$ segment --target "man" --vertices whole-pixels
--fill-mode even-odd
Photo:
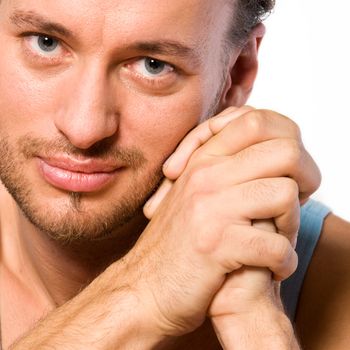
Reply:
[[[262,2],[229,1],[131,1],[2,0],[0,6],[2,54],[0,58],[0,119],[1,180],[8,191],[1,189],[1,323],[3,347],[15,349],[144,349],[162,347],[169,349],[219,349],[219,339],[225,348],[298,349],[292,328],[281,306],[276,282],[289,276],[295,270],[296,258],[293,248],[299,219],[299,197],[303,203],[319,184],[318,169],[302,147],[298,128],[289,120],[272,112],[225,108],[244,105],[254,82],[257,66],[257,51],[264,32],[258,20]],[[145,209],[149,223],[142,214],[142,207],[162,179],[162,165],[187,133],[216,112],[226,110],[222,114],[194,129],[179,146],[177,159],[172,158],[163,171],[174,183],[166,196],[158,195]],[[301,300],[301,309],[313,295],[318,290],[312,274],[318,266],[313,264]],[[301,330],[310,321],[300,311]],[[271,217],[279,233],[271,233]],[[337,219],[329,217],[327,226],[334,226]],[[345,232],[346,223],[331,233]],[[205,320],[208,315],[215,329]],[[320,258],[325,254],[320,245]],[[272,7],[267,1],[265,11]]]

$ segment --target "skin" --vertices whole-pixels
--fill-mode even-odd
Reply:
[[[350,229],[350,223],[331,213],[325,219],[320,238],[308,269],[299,300],[295,324],[297,332],[302,348],[309,349],[347,349],[349,340],[348,326],[349,322],[348,313],[343,311],[348,307],[349,293],[349,283],[350,269],[348,236]],[[147,217],[151,218],[173,186],[173,182],[185,168],[188,158],[207,138],[211,137],[211,133],[217,124],[219,128],[227,123],[225,117],[217,120],[208,121],[210,128],[204,124],[190,133],[181,144],[166,165],[164,172],[168,178],[163,183],[161,187],[145,206],[144,211]],[[221,304],[225,303],[224,309],[227,314],[227,300],[233,300],[232,293],[236,283],[240,283],[236,273],[234,276],[225,282],[225,286],[215,298],[213,305],[220,303],[221,295],[225,295]],[[230,319],[230,314],[213,319],[214,327],[217,323],[225,325],[219,334],[225,336],[229,331],[228,344],[232,338],[232,331],[238,324]],[[242,109],[230,113],[224,112],[231,120],[242,114]],[[256,284],[252,290],[257,293],[256,285],[259,279],[248,276],[249,280]],[[301,192],[302,203],[309,194]],[[265,228],[268,232],[272,228],[265,224]],[[245,107],[244,113],[252,107]],[[321,272],[323,277],[319,278]],[[232,343],[234,349],[236,344]],[[252,345],[248,343],[247,348]],[[244,330],[240,335],[245,334]],[[227,292],[229,287],[229,297]],[[256,307],[260,306],[259,302]]]
[[[261,235],[262,228],[251,229],[251,219],[275,218],[276,228],[293,242],[296,233],[299,191],[306,197],[318,186],[317,169],[301,145],[299,133],[290,120],[271,112],[241,113],[223,127],[216,126],[202,147],[187,147],[182,152],[185,166],[177,166],[178,180],[145,229],[147,222],[142,213],[142,206],[159,181],[162,164],[189,131],[211,114],[231,105],[240,106],[245,103],[253,84],[257,68],[256,53],[263,34],[263,27],[256,27],[243,50],[231,49],[227,66],[223,66],[222,44],[229,12],[225,6],[195,0],[183,2],[127,1],[2,1],[0,6],[1,26],[0,38],[6,47],[0,61],[1,151],[7,157],[0,170],[7,187],[19,184],[18,198],[27,203],[27,218],[19,209],[9,194],[1,189],[2,314],[3,341],[6,348],[38,322],[37,326],[13,348],[18,349],[31,347],[80,344],[83,348],[98,340],[100,349],[112,348],[109,342],[130,348],[130,344],[149,348],[169,337],[178,337],[176,343],[184,342],[191,348],[203,348],[201,334],[212,335],[207,346],[217,347],[218,343],[210,327],[204,323],[208,307],[218,335],[228,349],[235,343],[247,349],[242,339],[258,304],[248,302],[252,294],[259,302],[262,324],[283,324],[272,336],[296,348],[291,328],[280,307],[278,295],[270,297],[275,285],[268,270],[244,271],[243,278],[235,277],[237,291],[245,287],[247,300],[238,297],[228,310],[222,309],[223,302],[228,300],[225,290],[233,289],[226,275],[246,265],[268,268],[281,278],[287,277],[296,265],[289,241],[281,235],[269,234],[248,255],[243,236],[235,241],[236,257],[224,252],[227,241],[200,237],[198,245],[192,243],[198,228],[204,226],[201,217],[210,217],[211,210],[234,197],[233,207],[208,221],[208,225],[222,224],[212,232],[221,232],[224,222],[230,223],[233,235],[243,231]],[[105,157],[121,163],[125,168],[105,191],[76,196],[48,185],[38,171],[35,156],[44,156],[49,152],[65,152],[77,157]],[[33,53],[33,32],[40,31],[17,17],[14,24],[9,21],[15,10],[27,11],[35,9],[43,16],[51,18],[74,33],[71,37],[61,33],[58,38],[65,44],[54,59],[40,58]],[[292,159],[279,169],[266,169],[260,174],[251,174],[247,163],[241,179],[224,177],[211,188],[207,209],[198,211],[191,198],[203,192],[219,173],[229,174],[244,167],[243,152],[249,149],[258,170],[267,160],[260,158],[261,150],[283,149]],[[151,56],[181,68],[169,71],[162,81],[150,83],[140,76],[140,57]],[[196,59],[156,52],[148,47],[129,48],[135,41],[180,41],[193,49]],[[177,260],[183,264],[177,288],[187,283],[186,276],[193,274],[200,283],[196,286],[195,279],[188,293],[174,289],[171,280],[164,280],[162,294],[156,287],[160,276],[177,276]],[[201,183],[197,175],[209,164],[217,169]],[[267,187],[276,195],[263,199],[255,211],[253,205]],[[97,339],[77,338],[71,327],[86,330],[86,334]],[[237,203],[243,203],[244,193],[254,193],[243,210]],[[111,216],[120,218],[102,230],[97,230]],[[238,155],[234,166],[220,161],[233,155]],[[104,310],[98,324],[101,328],[96,329],[95,315],[97,310]],[[270,260],[253,254],[263,248]],[[269,330],[260,329],[252,339],[258,339]],[[41,322],[37,321],[58,306],[62,306]],[[237,129],[236,145],[227,142],[232,136]],[[176,300],[180,302],[169,311],[169,300]],[[137,310],[132,321],[125,310]],[[186,217],[191,219],[187,227],[180,226]],[[42,339],[41,334],[56,334],[50,339]],[[200,329],[188,338],[179,336]],[[245,144],[242,135],[253,135]],[[155,261],[169,261],[159,268]],[[249,282],[262,280],[258,288]],[[131,251],[127,253],[141,233],[141,237]],[[236,318],[223,317],[227,311]],[[196,266],[202,266],[204,271],[192,269]],[[137,339],[128,339],[136,331]],[[285,160],[285,153],[275,155]],[[115,324],[124,324],[120,329],[115,329]],[[214,162],[210,158],[214,153],[217,157]],[[233,187],[226,194],[228,183]],[[188,238],[179,235],[185,230]],[[275,252],[270,246],[280,247]],[[62,245],[68,239],[71,245]]]
[[[207,38],[207,32],[197,32],[199,23],[203,23],[207,7],[199,6],[196,1],[188,4],[197,17],[183,16],[174,21],[174,13],[178,13],[181,4],[172,4],[165,16],[153,14],[152,8],[159,4],[138,2],[133,5],[109,1],[97,4],[93,1],[81,3],[55,2],[2,1],[1,6],[2,27],[1,38],[9,44],[6,55],[1,57],[1,66],[9,68],[2,72],[0,86],[3,96],[0,108],[3,112],[1,138],[8,137],[8,144],[15,158],[14,171],[20,176],[25,173],[25,187],[41,189],[29,197],[30,204],[42,217],[42,221],[56,222],[57,218],[73,212],[70,195],[47,185],[39,175],[33,157],[27,160],[15,147],[18,140],[30,134],[32,138],[65,143],[65,147],[73,147],[81,153],[99,140],[112,140],[111,149],[126,150],[137,149],[146,161],[141,170],[133,168],[121,160],[117,160],[127,168],[105,192],[84,196],[80,202],[80,212],[71,214],[68,221],[91,224],[102,215],[108,216],[108,210],[125,197],[133,197],[135,192],[142,194],[130,204],[134,219],[126,227],[114,229],[114,245],[120,247],[117,253],[109,240],[91,243],[87,240],[79,250],[57,247],[33,227],[20,213],[19,226],[22,231],[29,231],[31,239],[24,244],[41,248],[36,255],[44,274],[50,275],[56,260],[48,251],[53,248],[65,266],[77,266],[71,277],[65,273],[66,267],[59,268],[59,280],[76,280],[79,274],[78,287],[90,280],[105,268],[115,257],[124,253],[139,234],[145,222],[140,209],[149,192],[153,189],[157,179],[150,181],[182,137],[208,113],[213,101],[212,95],[222,83],[218,76],[221,59],[219,45],[215,39],[223,34],[221,26],[212,23],[211,37]],[[40,14],[44,16],[55,14],[55,21],[69,28],[74,34],[74,40],[62,39],[70,49],[65,49],[54,62],[33,56],[20,34],[38,29],[30,26],[22,28],[10,23],[9,18],[16,7],[28,11],[35,8],[43,9]],[[169,74],[162,81],[161,89],[155,88],[137,75],[136,65],[129,62],[150,54],[179,66],[185,72],[181,74]],[[175,41],[188,37],[186,45],[192,47],[202,63],[198,64],[192,60],[166,55],[156,55],[151,51],[125,49],[135,42],[164,40],[168,37]],[[53,296],[54,302],[59,304],[73,294],[62,291]],[[213,10],[213,16],[224,17],[225,8]],[[93,26],[82,26],[92,17],[96,19]],[[214,50],[205,49],[202,43],[204,38]],[[152,11],[152,22],[148,14],[142,11],[145,6]],[[79,14],[79,21],[69,15],[73,12]],[[160,35],[158,27],[167,27]],[[181,33],[173,28],[184,28]],[[87,274],[84,267],[87,263],[89,267]],[[15,66],[10,63],[15,60],[19,63]],[[39,208],[47,208],[44,214]],[[41,148],[38,154],[46,152]],[[98,219],[95,226],[101,226]],[[82,81],[82,73],[87,82]]]
[[[1,75],[2,104],[1,139],[7,138],[13,156],[16,175],[26,174],[25,187],[39,189],[30,198],[31,207],[45,208],[45,219],[56,220],[67,205],[71,209],[70,195],[49,186],[42,180],[32,159],[27,159],[15,149],[18,140],[29,135],[34,139],[65,142],[65,147],[75,146],[81,153],[95,143],[115,135],[112,147],[124,150],[137,148],[147,161],[141,172],[128,168],[105,193],[83,197],[81,203],[82,213],[74,213],[69,222],[86,221],[85,212],[94,212],[93,218],[99,217],[104,210],[120,200],[129,184],[138,189],[149,180],[185,134],[209,113],[213,102],[213,96],[221,86],[221,44],[216,39],[223,36],[223,27],[212,21],[209,39],[207,31],[197,31],[207,19],[204,15],[212,5],[200,6],[198,2],[186,3],[195,15],[173,19],[183,5],[178,3],[167,4],[167,11],[159,11],[159,4],[139,2],[131,4],[111,1],[97,4],[93,2],[55,2],[1,1],[2,40],[9,44],[0,66],[5,67]],[[8,297],[16,296],[18,309],[6,314],[16,314],[17,327],[13,327],[14,319],[8,322],[4,332],[9,337],[6,343],[10,343],[47,312],[70,299],[102,271],[118,256],[122,256],[143,228],[145,221],[140,211],[128,225],[114,231],[113,238],[92,243],[88,241],[67,247],[53,242],[24,217],[4,191],[2,191],[2,232],[10,232],[8,226],[16,222],[15,233],[3,238],[3,263],[6,279],[5,290],[18,291]],[[184,73],[170,79],[161,90],[152,88],[141,79],[135,76],[135,67],[127,65],[136,58],[155,53],[150,51],[125,49],[126,43],[161,40],[168,37],[174,41],[189,38],[185,44],[194,48],[199,63],[167,55],[156,55],[156,57],[180,66]],[[40,15],[51,17],[74,33],[73,38],[59,37],[70,49],[63,49],[54,61],[36,57],[21,35],[25,32],[40,31],[30,25],[19,27],[8,20],[17,8],[25,11],[42,8]],[[243,103],[244,89],[250,89],[251,78],[247,77],[242,85],[237,86],[235,97],[237,105]],[[225,7],[215,8],[211,16],[224,18]],[[152,20],[143,10],[146,6],[152,14]],[[96,19],[91,26],[85,26],[91,17]],[[79,20],[71,17],[71,13],[78,13]],[[152,182],[148,187],[148,191],[155,187]],[[24,257],[15,261],[12,256]],[[81,81],[83,71],[86,82]],[[231,60],[239,55],[236,51]],[[158,28],[164,29],[160,35]],[[142,39],[139,33],[145,33]]]
[[[5,22],[2,39],[11,41],[7,54],[0,63],[10,67],[2,76],[1,90],[4,96],[1,108],[8,117],[2,130],[2,140],[8,140],[2,149],[10,148],[8,159],[16,155],[16,162],[10,170],[17,173],[19,178],[26,172],[26,183],[23,187],[41,186],[42,191],[29,196],[30,205],[36,212],[33,216],[41,215],[39,208],[44,206],[54,213],[51,217],[47,212],[41,220],[44,229],[57,220],[57,216],[66,216],[65,206],[71,209],[70,196],[47,186],[37,176],[33,156],[26,160],[22,152],[15,149],[15,145],[26,139],[32,140],[33,155],[45,157],[48,149],[56,155],[64,150],[77,156],[84,156],[83,150],[89,149],[99,141],[110,142],[105,148],[111,157],[112,149],[127,155],[133,151],[138,152],[144,161],[144,166],[134,166],[120,156],[113,161],[126,168],[105,194],[91,196],[85,195],[80,202],[80,211],[92,213],[93,218],[100,216],[111,217],[113,203],[129,200],[131,209],[127,216],[135,216],[144,199],[160,179],[160,166],[184,135],[209,113],[213,100],[211,94],[218,91],[222,82],[218,79],[221,55],[209,52],[208,46],[215,52],[220,52],[221,44],[215,42],[216,36],[222,36],[222,30],[218,25],[211,29],[212,36],[204,47],[204,33],[193,35],[199,21],[206,21],[204,16],[208,8],[199,6],[194,1],[192,12],[197,14],[197,23],[193,23],[185,15],[175,21],[172,15],[180,10],[180,5],[173,5],[169,15],[159,20],[173,24],[167,26],[169,33],[173,33],[175,27],[184,26],[184,34],[192,39],[184,43],[194,49],[197,60],[163,55],[157,58],[167,60],[184,71],[165,74],[162,79],[148,81],[140,73],[138,57],[155,52],[126,49],[136,42],[165,40],[170,35],[163,31],[160,39],[157,22],[146,20],[150,15],[142,11],[144,6],[151,8],[151,4],[135,4],[127,9],[121,4],[117,6],[112,2],[106,2],[99,6],[86,4],[80,23],[74,19],[68,19],[68,12],[81,13],[80,4],[67,7],[65,3],[60,4],[34,3],[40,8],[44,7],[48,13],[61,14],[55,19],[76,34],[73,41],[65,40],[66,47],[58,50],[52,59],[35,57],[32,48],[34,40],[22,40],[22,45],[13,39],[23,33],[37,29],[30,26],[24,27],[23,21],[17,20],[21,28],[10,23],[8,19],[12,14],[17,2],[4,2],[2,6],[2,17]],[[95,223],[87,214],[76,214],[68,219],[84,226],[84,236],[90,226],[102,226],[102,222]],[[96,25],[81,31],[81,23],[89,22],[93,12],[96,19]],[[22,96],[20,104],[9,105],[8,101],[14,100],[18,94]],[[23,118],[27,113],[28,104],[31,106],[31,118]],[[167,142],[160,148],[159,133]],[[215,16],[225,17],[225,6]],[[141,195],[130,200],[130,194],[137,191]],[[131,176],[134,188],[125,187]],[[180,41],[182,37],[178,34],[170,39]],[[139,36],[139,30],[148,34],[145,38]],[[9,64],[14,60],[19,61],[18,67]],[[27,3],[25,9],[32,9],[35,5]],[[207,88],[214,78],[214,89]],[[91,236],[98,237],[101,233],[91,232]],[[42,147],[33,147],[36,140]],[[16,86],[8,85],[8,81],[14,81]],[[55,231],[62,231],[63,223]],[[54,205],[50,198],[57,198]],[[120,33],[121,41],[114,33]],[[47,142],[56,142],[53,147]],[[82,71],[86,80],[82,81]],[[119,135],[116,141],[113,135]],[[148,113],[144,115],[145,107]],[[26,144],[21,149],[28,148]],[[144,23],[140,28],[139,22]]]

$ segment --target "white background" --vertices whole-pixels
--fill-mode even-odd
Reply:
[[[350,0],[277,0],[276,9],[266,22],[267,32],[260,51],[260,70],[254,91],[248,103],[257,107],[274,109],[290,117],[298,123],[302,131],[304,143],[318,164],[323,175],[323,181],[320,189],[314,197],[324,202],[337,214],[350,221],[350,167],[349,163],[350,141],[350,112],[349,108],[350,94]]]

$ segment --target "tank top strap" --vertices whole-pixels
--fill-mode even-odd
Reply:
[[[314,252],[314,250],[319,240],[325,218],[331,211],[330,209],[321,203],[314,200],[309,200],[301,209],[301,218],[296,249],[299,258],[297,271],[281,284],[281,297],[287,314],[291,321],[294,323],[296,311],[301,290],[306,273]]]

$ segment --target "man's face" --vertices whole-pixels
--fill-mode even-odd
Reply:
[[[97,238],[116,229],[137,214],[145,200],[160,181],[162,164],[189,130],[210,114],[222,85],[222,43],[231,15],[225,1],[193,0],[2,0],[0,7],[0,150],[1,155],[0,178],[29,219],[39,228],[57,238]]]

